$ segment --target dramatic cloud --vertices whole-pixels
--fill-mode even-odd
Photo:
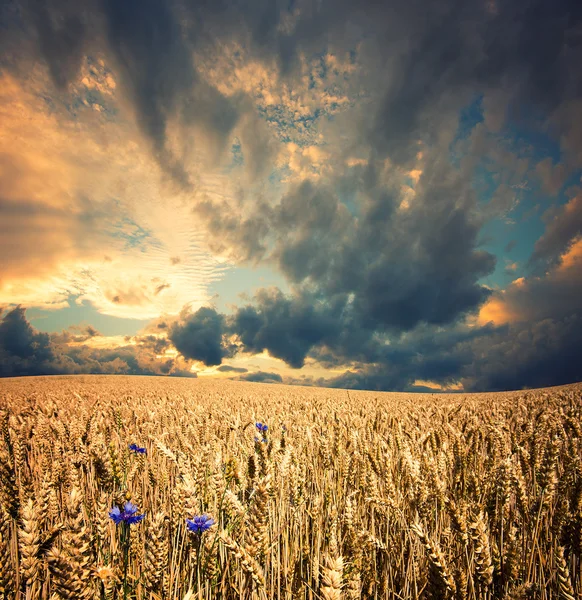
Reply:
[[[582,337],[582,315],[578,312],[560,319],[544,319],[531,324],[523,323],[512,325],[499,333],[483,340],[469,349],[472,353],[472,362],[462,373],[463,384],[466,389],[475,391],[490,390],[496,391],[551,386],[561,382],[576,382],[582,380],[582,369],[577,358]]]
[[[220,372],[233,373],[245,373],[249,370],[248,369],[240,367],[235,367],[228,365],[222,365],[216,369]]]
[[[170,329],[168,337],[180,353],[187,359],[200,361],[207,365],[219,365],[226,354],[222,344],[222,337],[224,330],[223,316],[217,313],[214,309],[204,307],[190,315],[184,315],[182,321],[175,323]]]
[[[5,27],[12,25],[4,51],[16,62],[18,50],[45,62],[56,85],[62,89],[77,78],[85,52],[102,51],[114,61],[127,97],[133,104],[143,131],[152,139],[154,152],[172,172],[180,171],[167,143],[169,123],[176,116],[185,124],[206,122],[220,137],[226,135],[237,121],[237,108],[199,75],[208,60],[236,44],[259,64],[269,64],[274,57],[277,75],[290,80],[299,73],[303,58],[330,48],[336,53],[360,50],[368,66],[368,78],[381,76],[382,85],[375,90],[382,100],[376,110],[368,111],[372,118],[368,134],[375,150],[404,162],[415,158],[418,139],[431,140],[437,135],[442,115],[456,110],[476,90],[492,95],[486,109],[498,113],[526,101],[552,114],[579,97],[582,81],[578,66],[582,54],[575,32],[581,18],[581,8],[570,0],[560,0],[550,6],[543,2],[493,2],[449,0],[436,5],[420,0],[405,3],[398,0],[386,3],[337,1],[280,3],[258,0],[239,2],[167,2],[160,0],[97,3],[87,0],[77,3],[54,0],[49,3],[28,3],[23,10],[4,11]],[[328,61],[325,68],[331,72],[336,65]],[[35,43],[24,43],[28,35]],[[256,93],[256,86],[246,92]]]
[[[491,321],[497,324],[516,322],[535,322],[550,318],[563,318],[578,313],[580,309],[580,296],[582,292],[582,238],[575,238],[568,249],[558,258],[558,262],[543,275],[516,279],[506,289],[493,294],[489,302],[484,305],[479,315],[479,320],[483,323]]]
[[[404,389],[416,379],[435,381],[445,386],[454,382],[461,381],[465,390],[498,390],[548,386],[563,382],[579,381],[582,377],[582,370],[576,348],[582,340],[582,313],[579,300],[582,293],[582,243],[578,240],[562,255],[560,263],[544,276],[517,280],[501,293],[495,293],[481,311],[479,319],[485,326],[440,331],[430,327],[421,327],[393,342],[380,352],[368,356],[369,364],[354,372],[349,372],[328,382],[331,386],[369,389]]]
[[[553,207],[544,215],[547,226],[543,236],[536,242],[535,246],[534,259],[545,259],[551,261],[555,261],[572,242],[577,237],[582,236],[582,194],[578,194],[567,202],[564,206],[558,207]]]
[[[120,317],[154,318],[163,312],[178,313],[196,294],[198,307],[208,301],[207,286],[219,276],[224,264],[207,251],[196,225],[197,219],[180,194],[168,191],[150,157],[136,154],[140,135],[126,122],[113,121],[112,114],[118,106],[115,96],[115,82],[105,65],[89,61],[83,65],[82,79],[71,93],[77,105],[75,119],[64,101],[47,104],[43,90],[46,81],[40,74],[24,82],[0,72],[0,302],[30,306],[63,307],[72,295],[80,302],[90,302],[104,313]],[[182,258],[176,262],[170,259],[177,255]],[[200,179],[201,189],[207,185]]]
[[[582,377],[570,354],[582,337],[580,322],[582,211],[582,42],[582,4],[573,1],[409,0],[182,1],[174,0],[8,0],[0,8],[0,299],[6,308],[0,329],[4,373],[89,372],[181,373],[194,365],[204,374],[379,389],[431,389],[432,385],[476,390],[568,382]],[[88,315],[107,316],[119,344],[94,329],[73,328]],[[31,327],[21,306],[42,310],[46,334]],[[151,320],[150,325],[126,338],[121,319]]]
[[[303,366],[306,355],[313,345],[320,343],[327,337],[335,336],[338,324],[325,305],[318,308],[316,304],[301,298],[296,301],[285,297],[278,291],[262,291],[257,298],[255,305],[249,305],[238,310],[231,325],[231,331],[239,336],[245,351],[253,353],[259,353],[267,349],[272,356],[283,359],[291,366],[297,368]]]
[[[110,348],[86,344],[89,338],[94,342],[99,334],[91,326],[85,327],[85,335],[78,336],[66,331],[60,334],[48,334],[37,331],[28,323],[23,307],[17,307],[0,315],[0,377],[7,377],[29,375],[75,374],[79,373],[110,374],[196,376],[184,362],[168,356],[157,356],[167,348],[167,342],[150,336],[127,340],[128,344]]]
[[[56,359],[51,346],[49,335],[34,330],[26,320],[24,309],[18,307],[4,315],[0,324],[0,372],[2,376],[17,375],[29,375],[41,373],[49,374],[54,372],[54,363]]]
[[[260,371],[243,375],[239,377],[240,380],[252,382],[273,383],[282,383],[282,378],[280,374]]]

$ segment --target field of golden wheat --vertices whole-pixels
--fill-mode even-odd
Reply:
[[[571,600],[582,596],[582,385],[508,393],[439,395],[365,392],[208,380],[110,376],[80,376],[0,380],[0,598],[7,600],[277,599],[554,598]]]

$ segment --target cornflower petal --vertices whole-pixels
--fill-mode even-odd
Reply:
[[[215,520],[207,515],[199,515],[190,519],[186,519],[188,529],[194,533],[202,533],[208,530],[211,526],[215,524]]]
[[[121,513],[121,512],[118,506],[115,506],[109,511],[109,515],[111,519],[116,523],[114,524],[119,524],[123,519]]]
[[[141,447],[134,443],[133,443],[129,445],[129,449],[134,452],[136,453],[143,454],[147,454],[147,451],[145,447]]]
[[[125,503],[124,508],[124,513],[131,515],[135,514],[137,512],[138,508],[137,506],[128,501],[128,502]]]
[[[145,516],[145,514],[137,515],[138,507],[130,502],[126,502],[123,508],[123,510],[118,506],[113,507],[109,512],[110,518],[118,525],[123,522],[130,525],[140,522]]]
[[[139,515],[132,515],[128,516],[125,520],[129,525],[135,524],[139,522],[144,519],[145,515],[146,514],[143,514]]]

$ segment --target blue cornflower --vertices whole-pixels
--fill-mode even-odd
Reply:
[[[256,428],[264,434],[268,429],[268,426],[265,424],[258,422],[254,425],[256,425]]]
[[[117,505],[109,511],[109,515],[116,525],[123,523],[130,525],[140,522],[145,516],[145,514],[137,515],[138,507],[130,502],[126,502],[122,511]]]
[[[192,519],[186,519],[188,530],[194,533],[202,533],[208,530],[211,526],[215,524],[214,519],[209,516],[205,514],[203,515],[196,516]]]
[[[255,436],[254,441],[257,443],[266,443],[269,441],[264,437],[260,439],[259,437]]]
[[[146,448],[145,447],[141,447],[136,444],[133,443],[129,445],[129,449],[134,452],[136,453],[143,454],[147,454]]]

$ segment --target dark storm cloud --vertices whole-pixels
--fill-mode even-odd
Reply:
[[[388,155],[398,162],[407,162],[415,156],[418,139],[431,142],[436,139],[443,116],[460,108],[476,94],[484,93],[498,99],[497,90],[503,90],[510,116],[527,121],[526,112],[520,109],[524,105],[550,114],[570,99],[579,98],[582,91],[582,74],[577,66],[582,59],[582,45],[577,31],[582,17],[580,2],[565,0],[550,4],[541,0],[531,2],[463,1],[451,0],[445,3],[407,2],[407,8],[397,2],[385,3],[385,21],[381,21],[380,28],[389,20],[391,34],[378,51],[386,58],[385,69],[387,80],[385,96],[369,130],[374,148],[383,155]]]
[[[129,89],[140,116],[140,123],[148,135],[152,138],[156,152],[163,152],[166,132],[166,124],[168,117],[174,114],[180,100],[198,80],[178,23],[172,12],[171,3],[154,0],[116,2],[112,0],[106,0],[102,3],[106,24],[106,34],[122,74],[122,80]]]
[[[216,369],[220,372],[245,373],[248,372],[248,369],[240,367],[235,367],[228,365],[222,365]]]
[[[578,382],[582,380],[582,364],[579,357],[582,340],[582,313],[579,311],[562,318],[549,318],[534,322],[511,325],[507,330],[475,343],[470,349],[473,355],[473,360],[461,374],[466,378],[465,386],[468,390],[481,391],[489,390],[496,391],[542,387]]]
[[[504,312],[512,316],[512,322],[496,327],[491,324],[484,327],[469,328],[461,325],[443,330],[426,324],[390,340],[390,345],[383,347],[372,345],[359,369],[328,382],[330,385],[378,389],[404,389],[418,379],[435,381],[445,386],[460,380],[466,390],[475,391],[518,389],[571,383],[582,380],[582,364],[578,359],[579,349],[582,344],[582,316],[579,299],[582,294],[582,263],[574,250],[571,257],[541,276],[528,278],[510,286],[498,296]],[[347,363],[346,356],[335,351],[320,356],[330,365]],[[312,355],[318,357],[317,349]]]
[[[320,385],[343,388],[403,391],[411,388],[415,380],[425,380],[437,383],[445,387],[460,381],[466,391],[499,391],[551,386],[576,382],[582,380],[582,367],[578,359],[579,349],[582,339],[582,317],[578,312],[561,319],[547,319],[530,323],[513,324],[481,331],[478,336],[455,340],[445,339],[439,340],[441,333],[437,331],[425,332],[426,338],[419,338],[410,342],[395,342],[391,351],[386,354],[381,361],[369,364],[363,364],[335,378],[319,381]]]
[[[291,188],[283,197],[280,204],[257,216],[274,241],[271,258],[295,286],[291,294],[285,295],[278,290],[261,290],[247,306],[239,307],[227,321],[228,332],[237,335],[245,352],[259,353],[265,350],[295,368],[303,366],[306,357],[315,349],[326,348],[342,360],[382,361],[374,336],[396,336],[424,325],[450,325],[466,314],[475,313],[491,293],[477,281],[494,270],[495,257],[477,248],[477,236],[482,223],[476,210],[476,200],[469,178],[451,168],[448,162],[434,155],[428,160],[407,210],[397,210],[403,199],[398,182],[382,182],[375,163],[353,173],[354,185],[362,191],[359,213],[354,217],[329,186],[305,182]],[[222,330],[217,327],[208,335],[213,341],[215,365],[222,355],[219,346]],[[260,243],[262,228],[251,226],[256,235],[252,243]],[[184,345],[184,356],[194,358]],[[187,339],[195,343],[196,335],[188,334]],[[443,374],[448,368],[446,361],[441,366]],[[207,355],[202,352],[197,355],[203,360]],[[217,220],[217,228],[225,222]],[[185,329],[182,323],[176,331]]]
[[[582,5],[574,0],[537,1],[451,0],[435,3],[422,0],[384,2],[339,0],[286,2],[269,0],[172,2],[167,0],[119,1],[24,0],[10,3],[15,9],[3,11],[4,28],[12,31],[13,44],[27,50],[27,38],[33,36],[38,57],[46,62],[56,84],[62,88],[77,76],[83,52],[97,50],[111,53],[121,73],[123,84],[136,109],[141,126],[153,142],[155,154],[170,173],[179,178],[185,176],[178,161],[165,144],[167,120],[180,112],[185,121],[207,122],[222,139],[238,119],[237,106],[201,81],[191,57],[194,51],[233,40],[243,42],[258,59],[277,57],[281,75],[292,77],[300,51],[309,54],[331,48],[339,52],[352,52],[365,36],[361,50],[371,78],[381,88],[382,100],[371,112],[363,134],[376,152],[401,164],[416,156],[418,140],[436,141],[443,115],[454,112],[475,94],[503,92],[518,116],[522,101],[549,114],[582,92],[582,45],[577,31],[582,17]]]
[[[396,210],[403,198],[396,184],[379,185],[372,165],[361,173],[362,198],[360,214],[355,219],[331,190],[305,182],[284,196],[272,219],[272,231],[280,235],[273,254],[280,268],[292,282],[314,286],[324,298],[353,294],[353,308],[361,324],[369,328],[411,329],[420,323],[446,324],[479,307],[488,297],[489,291],[477,283],[480,278],[493,272],[496,257],[477,248],[477,237],[482,223],[476,214],[476,201],[470,180],[437,156],[429,161],[415,189],[415,196],[407,210]]]
[[[408,329],[422,322],[437,324],[450,323],[463,314],[476,309],[488,296],[488,291],[476,282],[483,276],[493,272],[496,257],[476,248],[480,224],[473,214],[475,200],[466,180],[456,174],[440,161],[436,160],[427,166],[417,186],[416,197],[407,212],[381,226],[382,220],[373,218],[377,205],[371,210],[360,237],[364,247],[358,249],[367,261],[357,270],[360,287],[356,289],[356,305],[362,313],[389,327]]]
[[[46,61],[52,78],[58,88],[64,89],[73,77],[78,73],[86,46],[89,24],[75,2],[63,2],[57,15],[51,9],[55,3],[38,0],[29,0],[23,3],[23,15],[29,19],[33,26],[36,34],[36,44],[39,51]]]
[[[164,375],[195,376],[182,363],[171,358],[159,358],[155,355],[168,346],[167,341],[154,339],[150,336],[135,339],[135,344],[114,348],[93,348],[83,345],[68,345],[85,341],[90,337],[94,337],[99,334],[90,326],[86,328],[85,335],[76,336],[67,331],[60,334],[41,333],[33,328],[26,318],[25,309],[20,306],[0,314],[0,377],[31,375],[76,374],[82,373],[103,374]]]
[[[388,80],[384,98],[375,114],[369,132],[372,147],[382,156],[387,156],[401,164],[414,159],[419,149],[418,140],[434,143],[443,113],[456,111],[466,98],[467,90],[464,86],[471,77],[471,71],[475,66],[476,43],[471,38],[477,16],[485,17],[483,5],[453,1],[438,6],[432,3],[422,3],[426,12],[422,20],[415,17],[411,9],[401,12],[401,30],[381,51],[389,62],[386,66]],[[390,54],[402,52],[397,62],[390,60]],[[412,37],[415,43],[408,44]]]
[[[55,357],[48,334],[35,331],[27,321],[25,315],[25,309],[18,307],[3,315],[0,325],[0,372],[1,376],[37,374],[37,369],[45,370],[50,373],[56,357]]]
[[[290,311],[298,318],[308,313],[299,304],[310,305],[313,296],[323,303],[345,306],[351,294],[350,310],[359,326],[368,329],[409,330],[421,323],[446,324],[478,309],[491,293],[477,281],[494,270],[496,257],[478,248],[478,234],[483,222],[479,215],[475,194],[470,177],[454,168],[436,152],[430,156],[415,189],[415,196],[406,210],[398,210],[403,198],[400,180],[382,181],[377,162],[353,171],[350,182],[344,175],[343,188],[351,186],[359,191],[358,213],[353,216],[331,185],[305,181],[292,187],[276,206],[261,210],[238,227],[220,212],[213,213],[214,232],[217,239],[230,241],[241,253],[246,244],[245,231],[251,232],[246,252],[247,256],[268,257],[298,288],[291,310],[288,299],[270,299],[267,306],[257,309],[266,314],[279,316]],[[237,312],[238,323],[235,328],[249,348],[267,348],[294,366],[301,364],[307,348],[330,335],[331,326],[321,319],[315,327],[296,328],[283,338],[281,333],[284,322],[275,324],[273,317],[269,317],[269,326],[264,329],[252,306]],[[272,251],[267,253],[266,237],[271,239]],[[265,342],[265,335],[273,336],[274,341]],[[265,295],[258,304],[267,303]]]
[[[190,186],[188,176],[179,158],[167,142],[167,124],[172,117],[180,118],[183,126],[195,124],[206,130],[220,148],[238,119],[238,110],[233,103],[200,79],[192,60],[193,45],[188,39],[188,28],[202,27],[200,22],[185,25],[176,3],[157,0],[136,1],[84,0],[73,2],[69,0],[24,0],[12,3],[15,11],[3,14],[5,28],[9,28],[11,57],[6,63],[15,68],[20,50],[33,56],[21,56],[21,61],[40,59],[46,63],[55,86],[62,91],[77,78],[85,54],[103,52],[115,65],[121,89],[133,104],[139,126],[152,143],[153,154],[168,175],[183,185]]]
[[[431,325],[421,325],[414,330],[388,340],[378,337],[372,338],[357,356],[355,347],[348,345],[341,348],[316,349],[311,355],[330,368],[348,364],[357,358],[357,368],[352,367],[344,374],[338,377],[326,380],[326,385],[359,389],[392,390],[406,390],[417,379],[433,381],[446,385],[456,382],[465,369],[472,364],[476,356],[469,350],[477,340],[485,339],[497,331],[492,325],[471,329],[460,325],[443,330]]]
[[[315,298],[303,297],[290,298],[285,296],[278,290],[262,290],[256,297],[254,303],[238,309],[232,319],[228,329],[239,336],[245,351],[257,354],[267,349],[270,355],[283,360],[293,367],[298,368],[303,366],[306,355],[313,346],[335,335],[338,330],[337,316],[328,304],[318,304]]]
[[[543,218],[546,223],[546,230],[540,239],[536,242],[532,261],[544,259],[554,263],[559,257],[568,247],[576,237],[582,235],[582,192],[580,194],[572,198],[566,205],[557,207],[552,207],[544,214]]]
[[[204,124],[223,142],[238,119],[237,110],[233,104],[199,78],[192,61],[192,48],[181,25],[173,3],[156,0],[129,0],[122,2],[108,0],[103,3],[107,38],[124,83],[138,112],[140,125],[153,142],[155,155],[174,179],[187,183],[187,176],[180,163],[168,148],[166,142],[166,131],[168,119],[181,113],[183,125]]]
[[[224,331],[224,317],[211,308],[203,307],[193,314],[185,315],[183,319],[173,324],[169,331],[169,339],[185,359],[202,361],[205,365],[219,365],[226,354],[226,351],[222,343],[222,338]]]
[[[280,374],[269,372],[258,371],[256,372],[250,373],[240,376],[239,379],[245,381],[251,382],[274,383],[282,383],[282,378]]]
[[[515,389],[571,383],[582,379],[582,373],[576,350],[582,343],[582,321],[577,300],[580,296],[580,277],[557,273],[552,280],[536,279],[524,290],[516,287],[506,294],[506,301],[524,312],[524,321],[498,326],[469,327],[461,324],[442,327],[425,323],[400,334],[387,336],[354,323],[354,314],[347,304],[341,312],[320,304],[316,319],[312,310],[305,308],[304,299],[287,297],[275,292],[255,299],[255,303],[239,310],[231,324],[231,329],[241,337],[243,351],[256,352],[267,349],[270,355],[283,359],[292,367],[301,367],[308,355],[327,368],[353,365],[345,374],[336,378],[319,380],[317,384],[338,387],[384,390],[411,390],[416,380],[432,381],[446,387],[461,381],[467,391]]]
[[[354,227],[354,221],[347,208],[337,200],[337,196],[329,189],[318,187],[306,180],[296,188],[284,195],[274,216],[271,229],[279,233],[280,239],[275,254],[281,269],[290,279],[298,283],[309,277],[314,280],[326,277],[332,267],[335,256],[341,256],[342,242],[350,227]]]
[[[453,379],[467,360],[460,354],[445,355],[445,349],[456,346],[471,339],[490,334],[492,330],[489,326],[470,330],[464,330],[452,327],[436,335],[436,328],[430,324],[418,325],[413,331],[392,335],[388,344],[388,338],[378,327],[366,328],[364,321],[365,317],[358,314],[348,300],[336,298],[336,304],[318,301],[311,296],[286,296],[277,290],[264,290],[256,296],[253,303],[238,309],[228,321],[229,331],[236,334],[242,343],[241,351],[257,353],[267,350],[271,356],[282,359],[293,368],[302,367],[308,355],[318,360],[325,367],[335,367],[355,362],[391,365],[400,381],[399,388],[412,377],[428,379],[435,377]]]

